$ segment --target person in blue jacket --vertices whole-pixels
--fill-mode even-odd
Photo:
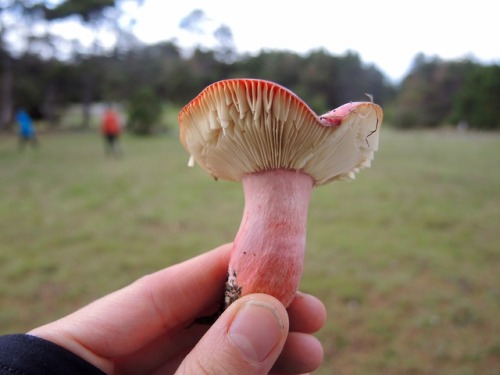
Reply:
[[[47,375],[58,374],[84,375],[120,374],[135,375],[159,374],[210,375],[228,374],[249,375],[278,374],[301,374],[311,372],[320,366],[324,350],[313,334],[325,324],[326,312],[323,303],[314,296],[299,292],[287,310],[276,298],[263,294],[251,294],[234,301],[212,325],[198,324],[199,318],[213,313],[221,301],[232,245],[226,244],[204,254],[141,278],[130,285],[104,297],[63,318],[34,329],[26,334],[12,334],[0,336],[0,375]]]
[[[35,127],[34,126],[31,118],[27,111],[21,108],[16,114],[16,119],[18,124],[19,130],[19,148],[23,149],[25,145],[29,143],[35,148],[38,144]]]

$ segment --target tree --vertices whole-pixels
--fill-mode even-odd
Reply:
[[[422,54],[415,56],[412,68],[409,74],[402,82],[396,103],[395,121],[397,126],[403,128],[428,127],[436,127],[448,121],[453,110],[455,96],[462,88],[474,65],[470,60],[456,61],[443,61],[436,57],[427,57]]]
[[[18,0],[2,0],[0,3],[0,65],[1,72],[0,81],[0,129],[11,121],[13,114],[13,101],[14,73],[13,69],[14,65],[13,56],[9,46],[6,41],[8,34],[16,33],[17,38],[18,45],[28,45],[33,36],[31,32],[30,23],[37,19],[41,18],[41,13],[39,10],[38,2],[34,2]],[[18,48],[16,52],[21,54],[30,50],[27,47],[24,51]]]
[[[221,25],[215,30],[213,34],[215,38],[219,44],[215,49],[216,52],[215,57],[220,61],[227,63],[231,63],[235,61],[237,56],[236,55],[235,46],[232,32],[230,28],[225,25]]]
[[[103,14],[107,9],[115,7],[117,5],[115,0],[64,0],[55,7],[45,7],[45,18],[49,21],[63,19],[76,16],[81,17],[85,23],[98,23],[101,21]]]
[[[149,88],[143,88],[132,97],[128,109],[128,119],[127,128],[133,133],[139,135],[149,135],[153,133],[158,122],[161,116],[161,103],[157,95]]]
[[[350,51],[342,56],[333,56],[322,49],[311,52],[305,59],[303,70],[300,75],[300,88],[296,91],[305,97],[312,98],[311,102],[316,106],[315,110],[322,112],[336,107],[350,101],[357,101],[368,100],[364,93],[370,94],[375,98],[377,103],[383,104],[389,94],[388,85],[382,74],[373,67],[365,67],[357,53]]]
[[[456,122],[462,121],[466,121],[471,127],[485,129],[500,129],[500,65],[483,66],[477,65],[467,78],[463,86],[456,96],[454,102],[454,111],[451,119]]]
[[[83,23],[92,27],[95,33],[93,48],[91,55],[102,55],[103,53],[99,45],[97,34],[98,29],[104,24],[108,23],[116,30],[116,21],[117,15],[107,18],[106,13],[107,11],[118,8],[120,0],[64,0],[55,7],[46,6],[44,9],[46,20],[53,21],[75,17],[80,17]],[[97,83],[100,75],[102,71],[101,66],[95,63],[101,61],[96,59],[91,59],[93,63],[89,63],[89,57],[84,55],[80,57],[80,63],[82,67],[82,94],[81,98],[82,102],[83,127],[88,128],[90,123],[90,105],[96,99]],[[140,3],[142,0],[134,0]]]
[[[208,19],[203,11],[199,9],[195,9],[181,20],[179,24],[179,27],[188,31],[195,34],[204,34],[204,28],[201,24]]]

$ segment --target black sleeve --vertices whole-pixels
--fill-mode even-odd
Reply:
[[[105,373],[71,352],[49,341],[34,336],[22,334],[13,334],[11,335],[0,336],[0,375],[69,375],[78,375],[82,374],[89,375],[102,375]]]

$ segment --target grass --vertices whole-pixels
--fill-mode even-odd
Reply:
[[[325,328],[317,334],[325,347],[325,362],[317,374],[415,374],[492,375],[500,373],[500,233],[500,134],[462,134],[447,132],[419,132],[399,133],[383,128],[380,150],[372,168],[361,172],[356,181],[337,183],[314,189],[309,216],[307,259],[301,289],[319,296],[327,306],[329,317]],[[18,152],[14,137],[0,136],[0,334],[23,331],[61,316],[147,273],[180,261],[233,239],[242,213],[243,200],[240,184],[212,180],[199,168],[186,168],[187,156],[175,134],[152,138],[124,137],[125,156],[121,159],[104,158],[101,141],[96,133],[60,134],[41,134],[41,149]]]

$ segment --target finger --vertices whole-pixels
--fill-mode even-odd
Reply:
[[[176,331],[171,331],[153,341],[139,350],[122,358],[113,359],[117,370],[121,375],[136,375],[149,374],[161,367],[162,369],[161,373],[166,374],[172,374],[179,365],[186,355],[196,344],[210,327],[207,325],[200,325],[194,324],[186,328],[181,328]],[[170,371],[165,371],[165,366],[169,366]]]
[[[187,329],[183,328],[178,332],[169,333],[168,337],[159,338],[146,347],[122,360],[119,366],[124,375],[146,373],[164,364],[164,368],[158,373],[172,373],[180,364],[186,354],[186,350],[193,347],[209,327],[205,325],[192,325]],[[313,371],[321,364],[323,351],[321,345],[317,339],[308,335],[297,334],[293,332],[289,335],[282,353],[273,369],[286,373],[291,370],[303,372]],[[324,323],[326,315],[323,303],[314,296],[304,293],[298,292],[296,297],[287,310],[290,322],[290,331],[312,333],[318,330]]]
[[[283,305],[276,298],[262,294],[252,294],[237,300],[224,312],[190,353],[186,357],[176,373],[180,375],[193,375],[197,374],[216,375],[227,375],[231,374],[248,375],[261,375],[268,374],[281,352],[286,340],[289,326],[287,313]]]
[[[284,374],[288,374],[309,373],[319,368],[323,359],[323,349],[321,344],[317,338],[311,335],[303,333],[290,332],[282,352],[275,364],[272,370]]]
[[[297,293],[295,298],[287,309],[290,319],[290,331],[293,332],[314,333],[321,329],[325,323],[326,319],[326,309],[323,303],[319,299],[312,295],[300,292]]]
[[[185,325],[200,313],[223,298],[223,286],[226,278],[231,244],[226,244],[205,254],[144,277],[127,287],[109,295],[58,321],[33,330],[31,334],[48,339],[78,354],[88,360],[102,362],[95,356],[110,358],[121,357],[134,352],[170,329]]]

